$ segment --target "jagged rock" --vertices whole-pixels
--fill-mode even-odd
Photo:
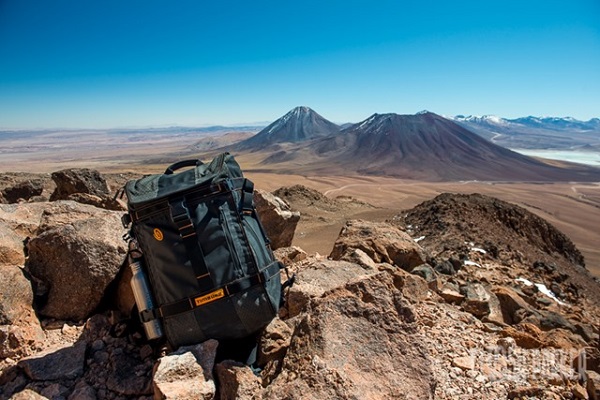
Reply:
[[[216,372],[219,383],[220,400],[238,399],[236,400],[251,400],[259,398],[259,394],[263,391],[260,378],[256,376],[248,366],[231,360],[227,360],[216,365]]]
[[[44,355],[23,359],[18,363],[19,367],[23,369],[28,377],[33,380],[40,381],[55,381],[63,379],[74,379],[83,375],[85,362],[86,342],[78,342],[73,345]]]
[[[213,399],[216,393],[216,389],[212,374],[218,341],[209,340],[198,345],[183,347],[174,353],[161,358],[155,367],[154,378],[155,398],[184,400]]]
[[[289,346],[292,334],[292,328],[282,320],[276,317],[264,330],[261,336],[258,357],[257,361],[258,365],[263,366],[274,360],[282,360]]]
[[[120,221],[121,214],[71,202],[64,203],[45,212],[40,227],[41,233],[28,242],[29,259],[26,264],[28,272],[48,285],[47,301],[39,310],[42,315],[59,319],[80,320],[87,317],[98,305],[108,284],[113,280],[125,258],[126,248],[122,236],[125,232]]]
[[[142,361],[139,351],[130,347],[125,339],[118,338],[110,341],[113,342],[104,350],[97,345],[97,349],[93,356],[96,363],[95,367],[93,371],[98,375],[103,375],[103,380],[105,380],[105,387],[111,391],[121,395],[138,397],[152,394],[151,364]],[[105,396],[97,396],[102,398]]]
[[[18,266],[0,266],[0,359],[27,354],[41,344],[45,337],[32,306],[33,300],[33,294],[31,284]]]
[[[441,289],[438,294],[447,302],[450,303],[459,304],[464,300],[465,296],[458,292],[457,288],[452,287],[447,284],[441,288]]]
[[[342,260],[354,263],[360,265],[365,268],[372,269],[376,269],[377,265],[374,260],[370,257],[363,251],[359,249],[349,249],[342,255],[341,260]]]
[[[26,238],[35,234],[39,226],[41,216],[44,211],[52,207],[51,203],[25,203],[23,204],[0,204],[0,221],[4,224],[15,234],[23,240]]]
[[[287,265],[304,260],[309,256],[305,251],[300,248],[296,246],[292,246],[290,247],[282,247],[275,250],[274,251],[275,258]]]
[[[588,370],[586,372],[587,382],[586,387],[588,395],[591,400],[600,400],[600,376],[597,372]]]
[[[377,263],[390,263],[408,271],[419,265],[424,264],[427,258],[423,249],[405,232],[389,224],[385,223],[370,222],[361,220],[353,220],[347,222],[345,226],[343,227],[330,255],[331,259],[340,260],[349,249],[359,249],[363,251],[372,259]]]
[[[0,266],[5,265],[20,266],[24,264],[25,260],[23,238],[16,234],[6,223],[0,222]]]
[[[43,181],[40,179],[30,179],[32,180],[21,181],[10,187],[5,188],[2,192],[2,194],[7,203],[16,203],[20,200],[28,200],[36,196],[40,196],[42,193],[44,188],[43,185]]]
[[[296,211],[292,211],[289,205],[282,199],[270,193],[257,188],[254,192],[254,200],[256,207],[257,213],[266,232],[267,236],[270,240],[272,249],[291,246],[297,224],[300,218],[300,213]]]
[[[298,315],[311,299],[320,296],[327,291],[344,285],[351,280],[357,277],[375,273],[375,269],[366,269],[359,265],[343,261],[322,260],[310,259],[305,261],[306,264],[297,272],[295,284],[289,290],[287,301],[287,306],[290,317]]]
[[[517,314],[518,311],[523,310],[526,312],[530,312],[531,308],[528,303],[513,290],[507,287],[498,286],[493,288],[492,291],[499,300],[502,314],[505,323],[511,325],[519,322],[524,318],[520,318]]]
[[[10,400],[48,400],[48,398],[30,389],[26,389],[22,391],[17,393],[10,397]]]
[[[85,169],[74,168],[53,172],[51,176],[57,187],[49,199],[52,201],[63,200],[67,200],[68,196],[75,193],[81,193],[95,195],[101,197],[110,195],[110,190],[106,181],[98,171],[90,169]]]
[[[341,398],[393,398],[401,394],[407,399],[433,399],[435,383],[431,368],[431,362],[420,343],[419,335],[412,326],[414,313],[394,284],[392,275],[383,272],[349,283],[344,287],[330,291],[321,298],[312,301],[310,313],[306,314],[297,326],[281,372],[266,390],[265,398],[308,399]]]

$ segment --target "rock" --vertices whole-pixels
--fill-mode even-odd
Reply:
[[[244,364],[229,360],[227,360],[216,365],[216,372],[219,383],[220,400],[234,399],[241,400],[251,400],[259,398],[260,394],[263,390],[260,378],[254,374],[250,368]]]
[[[530,313],[531,308],[528,303],[513,290],[507,287],[499,286],[493,288],[492,291],[499,300],[504,323],[511,325],[519,322],[523,319],[517,316],[518,311],[522,310],[526,313]]]
[[[84,370],[86,346],[86,342],[78,342],[73,345],[50,353],[30,358],[22,359],[18,364],[25,372],[30,379],[38,381],[55,381],[63,379],[75,379],[83,375]]]
[[[23,238],[16,234],[6,223],[0,222],[0,265],[20,266],[25,263],[25,259]]]
[[[139,352],[127,345],[127,341],[120,338],[111,338],[109,337],[105,339],[110,339],[110,347],[105,350],[96,351],[94,355],[94,360],[96,363],[93,370],[95,374],[102,375],[105,388],[120,395],[137,397],[152,394],[152,388],[151,367],[142,361]],[[98,397],[104,398],[104,396],[99,393]]]
[[[48,398],[30,389],[26,389],[22,391],[17,393],[10,397],[10,400],[48,400]]]
[[[475,367],[475,361],[474,357],[470,357],[466,356],[468,357],[457,357],[452,360],[452,366],[457,367],[463,370],[473,370]]]
[[[32,179],[19,182],[12,186],[6,188],[2,190],[2,194],[7,203],[16,203],[20,200],[28,200],[36,196],[40,196],[42,193],[44,188],[43,185],[43,181],[40,179]]]
[[[459,304],[464,300],[465,296],[459,293],[456,287],[450,286],[452,285],[444,284],[438,294],[448,303]]]
[[[409,272],[416,275],[417,275],[423,278],[428,283],[436,279],[436,274],[434,270],[430,265],[426,264],[422,264],[414,268]]]
[[[300,248],[295,246],[289,247],[281,247],[275,250],[274,251],[275,258],[279,260],[288,266],[294,263],[299,262],[306,259],[308,256],[306,252]]]
[[[543,398],[541,397],[544,393],[544,389],[540,387],[534,386],[528,387],[518,387],[513,389],[509,391],[507,399],[513,399],[532,398],[530,397],[539,398]]]
[[[385,223],[370,222],[361,220],[353,220],[347,222],[345,226],[343,227],[330,255],[331,259],[340,260],[349,249],[359,249],[363,251],[378,264],[383,262],[395,265],[405,270],[410,271],[415,267],[425,263],[427,258],[423,249],[405,232],[392,225]]]
[[[299,314],[312,298],[319,297],[327,291],[344,285],[348,282],[358,277],[376,273],[378,271],[366,269],[359,265],[344,261],[318,260],[313,258],[305,261],[303,266],[297,271],[295,284],[289,289],[287,301],[287,307],[289,312],[289,316],[292,317]]]
[[[402,293],[402,296],[415,305],[430,298],[431,294],[427,282],[419,276],[411,274],[403,270],[390,266],[386,269],[385,264],[379,265],[380,269],[392,275],[395,287]]]
[[[209,340],[198,345],[183,347],[174,353],[161,358],[156,365],[153,379],[155,391],[155,398],[184,400],[213,399],[216,393],[216,389],[212,373],[218,342],[214,340]]]
[[[277,360],[282,360],[284,357],[290,344],[292,333],[292,328],[282,320],[276,317],[264,330],[260,338],[260,343],[257,362],[258,366],[263,366],[272,361]]]
[[[29,258],[25,266],[30,273],[48,286],[47,301],[39,311],[43,316],[66,320],[80,320],[86,318],[98,305],[108,284],[114,279],[125,258],[126,246],[121,236],[125,233],[120,221],[121,214],[71,202],[67,202],[44,214],[40,226],[41,233],[28,242]],[[70,208],[79,211],[74,213],[67,213]]]
[[[272,249],[291,246],[297,224],[300,218],[300,213],[292,210],[287,202],[280,198],[268,192],[258,189],[254,190],[254,200],[256,207],[257,213],[266,232],[267,236],[270,240]]]
[[[600,374],[594,371],[587,370],[586,373],[587,380],[586,387],[588,395],[591,400],[600,400]]]
[[[65,200],[70,200],[75,201],[79,203],[91,205],[100,208],[117,211],[123,211],[127,210],[127,205],[122,201],[118,199],[115,199],[109,196],[99,196],[87,193],[74,193],[67,196]]]
[[[433,399],[435,383],[430,360],[421,344],[421,338],[413,326],[414,313],[394,284],[393,277],[388,273],[382,272],[348,283],[345,287],[332,290],[322,297],[312,301],[310,312],[305,315],[295,329],[282,371],[266,389],[265,398],[309,399],[344,398],[368,399],[373,398],[395,398],[401,393],[405,399]]]
[[[49,199],[52,201],[63,200],[67,200],[68,196],[75,193],[81,193],[95,195],[101,197],[110,196],[110,190],[106,181],[98,171],[84,168],[85,169],[74,168],[53,172],[51,176],[57,187]]]
[[[571,389],[571,391],[575,399],[586,400],[590,399],[589,398],[587,391],[587,390],[580,385],[579,384],[575,384]]]
[[[35,235],[40,223],[41,216],[44,211],[52,208],[52,203],[25,203],[23,204],[0,204],[0,222],[6,225],[8,229],[18,236],[22,241],[31,236]]]
[[[342,255],[341,260],[347,261],[353,263],[360,265],[364,268],[369,269],[376,269],[377,265],[374,260],[370,257],[363,251],[360,249],[350,249]]]
[[[22,269],[16,266],[0,266],[0,360],[9,357],[26,355],[43,343],[45,337],[32,306],[33,300],[33,293],[31,284],[24,275]]]
[[[482,318],[490,313],[490,295],[487,291],[484,286],[478,283],[471,283],[461,287],[461,292],[465,297],[462,305],[465,311],[470,313],[479,318]]]
[[[84,381],[80,381],[75,387],[73,391],[69,396],[67,400],[97,400],[97,395],[95,389]]]

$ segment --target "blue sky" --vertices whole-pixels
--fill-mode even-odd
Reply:
[[[410,114],[426,109],[444,115],[469,114],[493,114],[511,118],[530,115],[571,116],[582,120],[600,116],[600,0],[410,1],[293,1],[105,0],[0,0],[0,128],[95,128],[178,125],[191,126],[272,121],[298,105],[307,105],[334,122],[357,122],[376,112]]]

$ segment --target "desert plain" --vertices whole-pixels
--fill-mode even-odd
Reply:
[[[371,205],[342,207],[333,211],[314,207],[309,204],[295,205],[302,215],[293,243],[310,253],[329,254],[343,224],[350,219],[386,220],[444,192],[461,193],[479,193],[498,198],[523,207],[547,220],[572,239],[584,256],[587,269],[600,278],[600,183],[558,182],[553,183],[464,181],[444,182],[405,180],[391,177],[350,174],[346,175],[312,175],[303,173],[300,165],[297,174],[278,173],[270,167],[266,168],[261,162],[268,154],[257,152],[234,154],[248,177],[253,180],[257,188],[270,191],[299,184],[317,190],[332,199],[348,196]],[[127,181],[148,174],[161,173],[171,163],[184,159],[197,158],[206,161],[219,152],[219,147],[227,145],[253,134],[256,130],[230,132],[226,129],[214,131],[183,130],[178,133],[169,129],[142,133],[138,131],[51,131],[28,134],[18,133],[0,135],[0,173],[9,172],[47,173],[67,168],[92,168],[104,173],[116,190]]]

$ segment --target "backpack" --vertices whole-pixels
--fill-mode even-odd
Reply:
[[[132,284],[140,318],[149,340],[165,336],[172,348],[201,342],[211,338],[221,340],[244,338],[257,332],[268,324],[278,313],[282,297],[280,270],[285,267],[274,258],[266,235],[257,215],[253,200],[253,183],[244,177],[239,165],[230,153],[222,153],[206,165],[199,160],[188,160],[172,164],[163,174],[149,175],[126,183],[125,190],[128,201],[128,213],[124,215],[123,224],[130,229],[130,264],[134,273]],[[185,166],[194,168],[174,173]]]

